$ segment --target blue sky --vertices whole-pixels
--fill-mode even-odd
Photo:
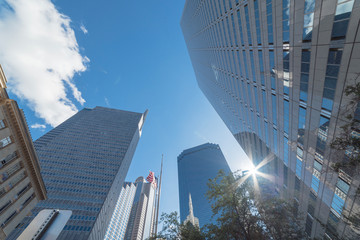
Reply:
[[[250,167],[246,156],[198,87],[179,24],[185,0],[124,0],[120,1],[110,0],[104,2],[84,0],[64,0],[60,1],[38,0],[0,0],[0,32],[7,34],[8,38],[0,40],[0,60],[8,80],[8,88],[10,96],[18,101],[20,107],[24,109],[33,138],[36,139],[65,119],[84,107],[102,106],[140,112],[150,109],[139,143],[127,177],[127,181],[134,181],[139,175],[147,176],[149,169],[159,173],[161,155],[164,154],[164,169],[161,205],[161,212],[178,211],[178,200],[177,157],[184,149],[208,142],[219,143],[232,170]],[[45,12],[46,16],[35,17]],[[29,6],[34,9],[28,11]]]

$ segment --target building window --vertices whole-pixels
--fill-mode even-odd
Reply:
[[[268,106],[266,98],[266,94],[265,90],[262,90],[262,94],[263,106],[263,110],[264,118],[267,118],[267,108]]]
[[[260,23],[259,10],[258,1],[256,0],[254,0],[254,5],[255,19],[256,27],[257,41],[258,45],[261,45],[261,32]]]
[[[284,163],[287,167],[288,166],[289,154],[289,147],[288,138],[284,136],[283,141],[284,139]]]
[[[255,66],[254,59],[254,55],[252,50],[250,50],[250,59],[251,63],[252,75],[252,81],[255,82],[256,82]]]
[[[328,57],[328,61],[326,71],[323,96],[322,105],[322,109],[324,109],[330,112],[332,111],[333,103],[336,87],[338,75],[339,72],[342,55],[342,50],[334,49],[330,49]]]
[[[313,25],[314,14],[315,6],[315,0],[305,0],[304,12],[304,16],[303,35],[303,41],[311,41],[312,37]]]
[[[283,91],[285,95],[289,95],[289,89],[290,83],[289,85],[290,77],[290,73],[289,69],[290,65],[290,55],[289,51],[285,50],[283,52],[283,82],[284,80],[283,87]]]
[[[276,104],[277,106],[276,101],[277,103],[276,99],[276,95],[273,94],[271,95],[272,99],[272,116],[273,124],[277,125],[277,113]]]
[[[239,27],[239,31],[240,35],[241,45],[244,46],[244,41],[243,36],[242,25],[240,13],[240,10],[238,10],[237,13],[238,23]]]
[[[311,52],[308,50],[304,50],[302,51],[301,64],[301,69],[300,88],[300,101],[307,103],[308,93],[309,73],[310,66],[310,62]]]
[[[302,107],[299,107],[299,113],[298,130],[298,144],[299,142],[302,146],[304,143],[305,128],[306,120],[306,109]]]
[[[265,86],[265,78],[264,74],[265,74],[264,70],[263,59],[263,53],[260,49],[258,52],[259,62],[260,71],[261,83],[262,86]],[[359,111],[360,113],[360,110]]]
[[[283,0],[283,7],[282,11],[283,15],[282,17],[283,33],[283,41],[284,43],[288,43],[290,38],[290,4],[290,0]]]
[[[278,154],[278,150],[277,135],[277,129],[273,128],[273,134],[274,148],[274,152],[277,156]]]
[[[245,5],[244,9],[245,11],[245,16],[246,22],[247,28],[246,26],[248,38],[248,44],[251,45],[252,45],[251,32],[250,24],[249,15],[248,5]]]
[[[289,127],[290,121],[290,117],[289,113],[290,109],[289,101],[285,99],[284,99],[283,103],[284,111],[284,132],[287,134],[289,134]]]
[[[245,67],[246,78],[249,79],[248,67],[246,57],[246,53],[244,49],[243,52],[244,67]]]
[[[6,127],[4,120],[0,120],[0,129],[2,129]]]
[[[272,0],[266,0],[266,9],[267,21],[268,37],[268,42],[269,44],[273,44],[273,29],[272,12]]]
[[[276,90],[276,80],[275,76],[276,78],[275,69],[275,62],[274,51],[272,50],[270,50],[269,53],[270,72],[271,84],[271,89]]]
[[[296,160],[296,175],[301,179],[302,164],[302,162],[298,157]]]
[[[9,136],[1,140],[0,141],[0,148],[4,148],[5,147],[11,143],[12,143],[11,139]]]
[[[333,27],[331,36],[333,40],[345,38],[347,31],[348,25],[350,18],[354,2],[354,0],[338,0],[335,14]]]

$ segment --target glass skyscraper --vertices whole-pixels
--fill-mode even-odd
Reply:
[[[214,223],[216,219],[211,220],[212,214],[212,209],[208,199],[205,195],[208,190],[207,184],[209,180],[215,178],[221,168],[226,174],[230,174],[230,169],[222,152],[219,146],[220,145],[207,143],[202,145],[185,150],[178,156],[178,177],[179,189],[180,211],[180,218],[181,222],[184,222],[189,214],[189,201],[192,200],[193,212],[194,217],[198,218],[200,227],[210,223]]]
[[[42,178],[43,177],[48,195],[48,199],[39,203],[34,209],[33,215],[25,218],[22,224],[11,234],[10,239],[15,239],[39,212],[43,209],[49,209],[72,210],[72,215],[57,239],[104,239],[106,231],[113,213],[129,167],[139,139],[141,135],[143,125],[147,111],[144,114],[100,107],[96,107],[92,109],[85,108],[37,140],[34,144],[40,161]]]
[[[331,167],[333,162],[344,157],[328,146],[333,138],[342,131],[340,127],[346,123],[344,111],[350,99],[344,96],[344,87],[359,83],[358,72],[360,49],[360,37],[359,24],[360,0],[208,0],[188,0],[185,4],[181,25],[199,86],[239,143],[255,165],[264,161],[269,161],[262,170],[272,175],[274,179],[265,190],[283,197],[294,203],[304,217],[304,225],[308,237],[345,238],[357,238],[359,234],[344,219],[359,211],[359,199],[354,197],[359,186],[355,173],[349,169],[341,169],[338,174]],[[359,129],[354,129],[352,134],[359,136]]]

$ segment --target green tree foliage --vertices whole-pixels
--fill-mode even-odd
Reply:
[[[162,229],[158,235],[150,238],[149,240],[161,239],[172,240],[178,240],[182,239],[191,240],[205,240],[205,236],[203,232],[196,226],[194,226],[189,222],[180,224],[178,213],[175,211],[168,214],[163,212],[160,219],[160,223],[162,223]]]
[[[213,212],[213,217],[217,217],[217,224],[211,224],[207,226],[207,239],[232,240],[279,239],[302,239],[304,236],[303,230],[300,226],[300,219],[296,213],[297,209],[294,209],[290,204],[283,200],[273,197],[260,197],[255,195],[254,189],[250,178],[244,182],[241,176],[236,174],[231,174],[227,175],[221,170],[215,179],[210,180],[208,184],[209,188],[207,195],[209,200],[213,202],[212,208]]]
[[[330,146],[334,149],[342,151],[340,152],[347,151],[344,158],[341,157],[339,161],[333,165],[334,170],[339,172],[339,169],[353,169],[352,173],[353,172],[358,173],[360,168],[360,143],[359,132],[360,124],[359,119],[355,118],[356,110],[360,101],[360,83],[355,84],[357,85],[351,86],[347,86],[345,89],[345,95],[351,97],[348,105],[345,110],[345,117],[348,122],[341,127],[342,131],[331,143]]]
[[[292,239],[304,239],[304,234],[303,230],[300,226],[300,221],[298,217],[297,210],[290,204],[283,200],[272,197],[265,197],[260,199],[255,193],[251,180],[243,181],[240,175],[234,174],[227,175],[221,170],[216,178],[209,180],[208,184],[209,188],[207,196],[212,204],[213,217],[216,219],[216,224],[210,224],[201,229],[193,225],[189,222],[184,224],[180,224],[177,212],[168,213],[162,213],[161,220],[163,227],[159,235],[150,239],[185,240],[203,240],[207,239],[222,240],[261,240],[266,239],[283,240]]]

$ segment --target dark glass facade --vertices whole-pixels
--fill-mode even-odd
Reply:
[[[344,95],[344,88],[359,82],[358,72],[360,49],[359,18],[360,2],[356,0],[247,0],[239,1],[229,0],[219,1],[186,0],[181,25],[199,87],[215,109],[254,164],[267,163],[259,170],[271,175],[274,179],[268,184],[261,184],[265,192],[276,194],[294,203],[304,215],[304,227],[309,237],[359,239],[360,232],[345,223],[343,219],[357,212],[360,206],[360,200],[354,197],[359,186],[358,175],[350,169],[343,169],[338,173],[332,169],[332,164],[344,158],[344,153],[335,151],[329,146],[334,137],[341,133],[341,127],[347,122],[346,117],[350,99]],[[359,129],[354,129],[353,136],[360,136]],[[357,108],[354,112],[357,118],[359,112]]]
[[[10,239],[15,239],[38,213],[43,209],[57,209],[72,210],[72,215],[62,231],[58,239],[103,239],[122,187],[138,141],[140,137],[143,123],[146,114],[125,111],[100,107],[92,109],[85,108],[34,142],[40,160],[41,170],[49,198],[41,202],[34,208],[32,216],[25,218],[23,222],[13,233]]]
[[[207,184],[209,180],[215,178],[220,170],[224,170],[226,174],[230,173],[230,169],[222,152],[219,146],[220,145],[207,143],[196,147],[185,150],[178,156],[178,167],[180,211],[180,219],[182,223],[185,220],[189,213],[189,193],[191,195],[193,206],[194,216],[198,218],[200,227],[204,226],[206,224],[215,222],[216,219],[211,219],[212,213],[211,205],[205,195],[208,190]]]

